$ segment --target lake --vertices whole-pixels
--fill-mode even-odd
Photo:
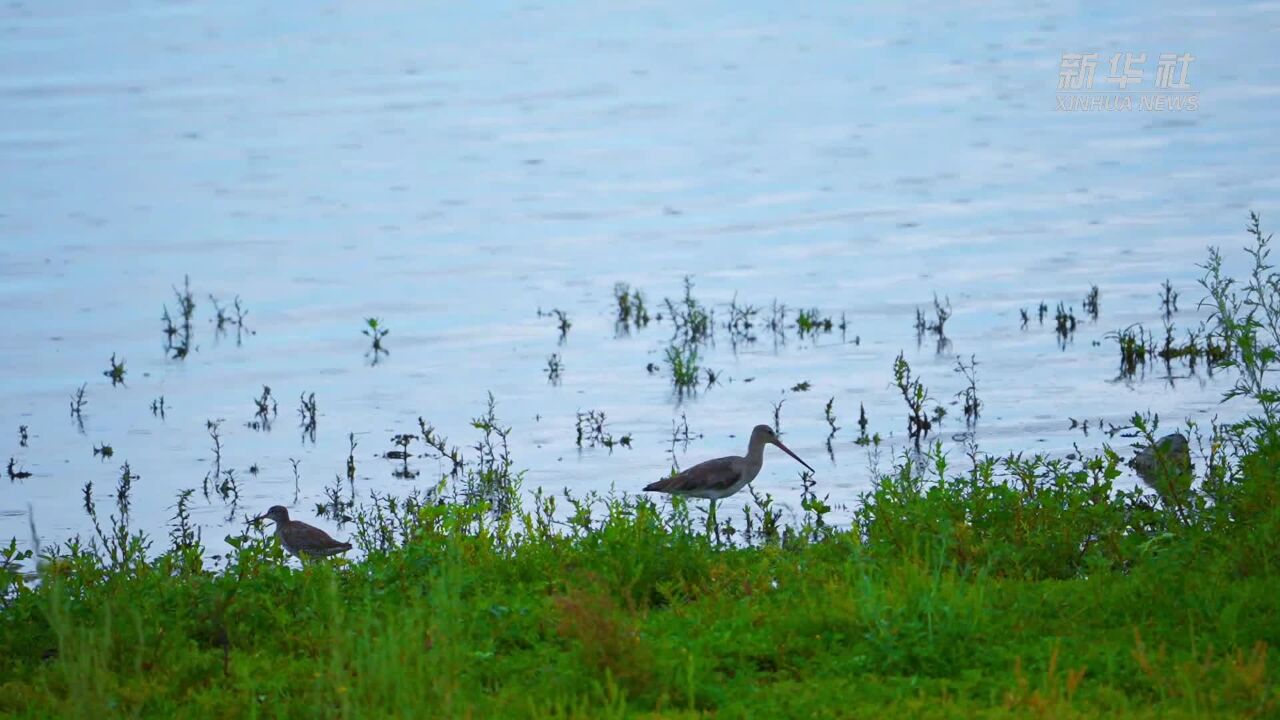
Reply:
[[[1158,413],[1163,427],[1239,418],[1240,409],[1219,402],[1231,375],[1162,363],[1121,378],[1115,332],[1138,322],[1163,339],[1162,283],[1178,292],[1177,337],[1204,319],[1197,279],[1209,245],[1223,246],[1238,267],[1250,209],[1275,218],[1280,156],[1274,121],[1280,108],[1280,4],[1137,3],[1096,10],[1036,3],[950,4],[927,12],[894,5],[815,4],[800,10],[762,3],[510,4],[432,8],[409,2],[251,4],[8,2],[0,10],[0,302],[8,328],[0,337],[0,460],[30,477],[0,480],[0,537],[30,546],[29,507],[44,544],[93,533],[81,499],[87,482],[105,517],[123,462],[134,472],[132,523],[163,541],[179,491],[196,489],[191,512],[211,549],[273,503],[342,536],[344,529],[314,516],[355,442],[357,496],[430,487],[449,466],[429,456],[409,461],[416,478],[397,476],[392,436],[417,432],[419,416],[466,449],[491,392],[527,489],[635,492],[673,466],[743,451],[751,426],[779,419],[785,442],[816,469],[816,491],[846,509],[872,481],[868,448],[855,443],[860,406],[882,443],[881,470],[908,446],[905,407],[891,372],[899,351],[947,414],[932,433],[959,467],[970,437],[986,453],[1127,451],[1132,439],[1098,432],[1098,422],[1124,426],[1135,411]],[[1099,53],[1094,88],[1127,95],[1105,82],[1114,52],[1147,56],[1134,110],[1059,110],[1064,53]],[[662,299],[681,299],[686,276],[718,328],[698,357],[718,382],[688,394],[674,393],[665,357],[673,328]],[[1196,110],[1141,110],[1163,53],[1183,55]],[[797,512],[801,466],[773,450],[754,486]],[[615,283],[642,290],[654,322],[625,332],[616,323]],[[957,358],[976,358],[981,414],[971,432],[962,416]],[[235,501],[201,492],[215,461],[207,422],[220,420],[221,466],[237,479]],[[186,356],[176,359],[161,316],[177,321],[185,277],[195,304]],[[607,432],[631,447],[578,447],[575,421],[589,411],[605,412]],[[952,307],[943,342],[915,329],[917,309],[934,322],[934,294]],[[755,306],[754,341],[729,336],[730,304]],[[834,322],[831,332],[799,333],[795,313],[811,308]],[[316,397],[315,438],[299,428],[299,396]],[[237,296],[248,315],[217,330],[213,297],[229,314]],[[279,405],[269,430],[255,414],[264,385]],[[365,319],[378,318],[388,353],[372,353]],[[1066,337],[1055,331],[1058,304],[1079,323]],[[774,303],[786,305],[783,333],[765,326]],[[112,356],[125,362],[122,386],[105,376]],[[80,420],[68,413],[70,397],[86,386]],[[1082,306],[1092,286],[1099,288],[1097,319]],[[692,439],[672,445],[673,425],[685,422]],[[827,452],[829,400],[839,428]],[[561,366],[558,383],[547,378],[552,354]],[[555,309],[572,323],[562,338]]]

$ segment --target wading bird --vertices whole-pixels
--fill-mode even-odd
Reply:
[[[1193,468],[1190,456],[1188,439],[1182,433],[1174,433],[1161,438],[1152,445],[1141,449],[1129,463],[1143,482],[1157,492],[1164,501],[1175,504],[1185,501],[1192,482]]]
[[[762,467],[765,446],[769,444],[775,445],[812,472],[816,472],[780,441],[772,428],[764,424],[753,427],[746,456],[729,456],[702,462],[674,475],[649,484],[644,490],[713,500],[708,521],[714,518],[716,500],[736,494],[758,475]]]
[[[288,511],[284,506],[273,506],[264,514],[252,519],[253,523],[265,519],[274,521],[276,536],[285,550],[296,557],[310,559],[330,556],[350,550],[352,544],[337,541],[320,529],[300,521],[289,519]]]

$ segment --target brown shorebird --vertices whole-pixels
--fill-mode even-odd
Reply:
[[[352,549],[351,543],[337,541],[320,529],[300,521],[290,520],[288,511],[284,506],[273,506],[264,514],[252,519],[256,522],[265,518],[274,521],[276,536],[285,550],[296,557],[310,559],[330,556]]]
[[[1192,482],[1193,468],[1190,456],[1188,439],[1180,433],[1173,433],[1160,438],[1152,445],[1141,449],[1129,463],[1143,482],[1155,491],[1163,499],[1170,502],[1179,503],[1185,501]]]
[[[765,446],[769,444],[775,445],[814,473],[814,469],[798,457],[780,441],[772,428],[766,425],[757,425],[752,431],[746,456],[729,456],[702,462],[674,475],[649,484],[643,490],[710,499],[714,501],[737,493],[757,476],[762,467]]]

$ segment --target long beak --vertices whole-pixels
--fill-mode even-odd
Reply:
[[[798,462],[807,468],[811,472],[816,473],[816,470],[815,470],[801,459],[793,452],[783,444],[780,440],[774,439],[772,442],[778,447]]]
[[[246,524],[254,523],[266,519],[266,515],[260,515],[250,519]]]

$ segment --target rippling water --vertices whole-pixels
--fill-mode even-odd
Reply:
[[[950,415],[937,435],[953,448],[960,434],[955,356],[976,356],[984,410],[975,438],[986,452],[1097,450],[1107,437],[1070,429],[1069,416],[1121,423],[1135,410],[1158,412],[1166,424],[1240,412],[1217,403],[1227,379],[1175,370],[1117,382],[1117,351],[1105,334],[1138,321],[1160,331],[1159,285],[1168,277],[1181,295],[1180,329],[1196,324],[1197,276],[1206,245],[1242,246],[1248,210],[1276,207],[1279,4],[1261,3],[1207,10],[1194,3],[1125,4],[1108,11],[1025,3],[952,5],[928,11],[833,4],[800,11],[760,4],[518,5],[425,9],[414,3],[7,3],[0,11],[0,304],[9,327],[0,337],[0,453],[34,475],[0,490],[0,536],[27,542],[28,504],[46,542],[89,530],[79,497],[85,482],[106,503],[125,460],[135,473],[134,525],[162,534],[178,491],[199,486],[212,463],[206,420],[223,418],[224,463],[241,478],[240,508],[201,499],[192,512],[215,547],[234,518],[293,497],[292,457],[300,460],[302,518],[345,467],[348,432],[359,440],[357,489],[407,493],[414,485],[378,456],[423,416],[461,446],[477,439],[469,423],[493,392],[528,487],[635,490],[670,468],[670,426],[683,412],[697,438],[677,462],[741,452],[750,426],[770,421],[778,399],[786,442],[818,469],[818,491],[846,503],[869,483],[867,451],[853,444],[859,403],[893,448],[901,447],[906,418],[890,379],[900,349]],[[733,346],[722,336],[703,358],[724,380],[682,403],[646,364],[661,363],[671,328],[663,322],[621,337],[614,326],[612,288],[620,280],[642,289],[652,305],[680,293],[685,274],[722,320],[729,301],[817,308],[849,323],[846,332]],[[1197,112],[1056,112],[1054,100],[1064,51],[1109,53],[1193,53],[1189,80],[1201,99]],[[187,274],[197,302],[193,350],[185,361],[166,357],[159,315]],[[614,436],[633,435],[634,448],[577,450],[575,413],[604,410]],[[954,306],[944,353],[911,327],[936,292]],[[756,485],[795,507],[799,466],[771,453]],[[1018,310],[1072,305],[1082,324],[1066,344],[1035,320],[1023,330]],[[243,299],[252,336],[216,335],[208,295]],[[270,432],[247,427],[263,384],[280,399],[280,415]],[[390,354],[371,367],[361,326],[374,315],[387,325]],[[296,397],[314,391],[321,415],[314,444],[296,429]],[[113,352],[126,360],[126,386],[113,388],[103,373]],[[83,432],[68,414],[68,396],[87,382]],[[823,407],[831,397],[841,430],[828,456]],[[1086,319],[1079,304],[1092,283],[1101,289],[1100,319]],[[545,309],[562,308],[573,323],[562,344]],[[564,362],[562,384],[548,384],[544,368],[552,352]],[[104,442],[115,450],[106,462],[91,451]],[[168,408],[162,420],[149,407],[162,395]],[[424,485],[438,464],[419,459]]]

